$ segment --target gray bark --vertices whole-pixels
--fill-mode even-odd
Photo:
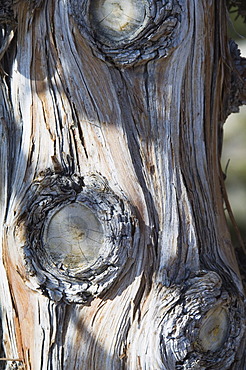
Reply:
[[[0,287],[3,340],[7,369],[14,365],[28,369],[208,369],[245,369],[245,296],[242,278],[230,238],[224,213],[225,187],[220,162],[223,124],[228,114],[245,102],[245,60],[239,56],[234,45],[231,53],[226,32],[226,9],[223,1],[193,0],[147,1],[94,1],[58,0],[29,1],[21,0],[13,3],[6,1],[2,7],[1,87],[0,212],[0,236],[1,242]]]

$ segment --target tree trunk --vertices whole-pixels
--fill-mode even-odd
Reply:
[[[229,113],[245,100],[243,61],[234,51],[234,63],[226,33],[226,8],[223,0],[174,0],[166,1],[144,0],[83,0],[20,0],[12,3],[6,0],[0,5],[2,25],[0,58],[2,62],[1,94],[0,207],[1,262],[0,266],[2,337],[7,368],[14,365],[26,369],[151,369],[245,369],[245,314],[243,285],[224,214],[225,193],[220,161],[223,123]]]

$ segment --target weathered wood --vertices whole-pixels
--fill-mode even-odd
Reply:
[[[20,1],[14,2],[11,25],[3,24],[0,58],[4,72],[1,81],[1,133],[0,166],[1,310],[5,358],[16,360],[26,369],[207,369],[245,369],[245,323],[244,288],[225,219],[223,197],[224,187],[220,161],[223,122],[230,111],[244,102],[245,82],[244,59],[231,57],[226,31],[225,4],[221,0],[119,1],[112,2],[64,0]],[[83,235],[90,235],[86,217],[99,234],[90,257],[84,257],[89,251]],[[240,68],[239,83],[231,84],[232,78]],[[55,227],[63,221],[64,233]],[[232,100],[235,90],[239,94]],[[70,220],[77,215],[76,223]]]

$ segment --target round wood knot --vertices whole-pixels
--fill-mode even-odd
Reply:
[[[227,338],[229,330],[229,322],[228,309],[222,306],[218,306],[209,310],[203,319],[201,325],[198,337],[198,341],[202,350],[206,352],[210,351],[214,352],[220,349],[225,342]]]
[[[163,363],[168,364],[170,368],[185,369],[189,369],[193,368],[200,369],[210,368],[211,364],[217,369],[228,369],[234,360],[244,334],[244,306],[241,296],[232,296],[229,291],[224,290],[221,278],[217,273],[211,271],[207,272],[203,271],[193,278],[188,280],[185,287],[180,288],[180,292],[172,293],[173,301],[167,312],[164,313],[161,326],[162,330],[160,345]]]
[[[104,242],[104,234],[102,225],[91,209],[77,202],[62,207],[51,214],[50,219],[45,228],[43,238],[46,251],[55,264],[59,264],[67,268],[72,269],[77,268],[82,269],[94,264],[96,261],[100,252],[100,249]]]
[[[183,38],[183,34],[179,31],[182,12],[178,0],[161,1],[149,0],[87,0],[83,6],[76,0],[71,0],[71,14],[77,23],[81,33],[89,42],[95,55],[99,58],[109,63],[121,68],[146,63],[150,60],[165,57],[170,54],[171,50],[179,44]]]
[[[94,29],[100,39],[106,44],[113,40],[118,42],[135,37],[144,28],[147,21],[148,12],[148,2],[145,0],[93,0],[90,4],[90,19]]]
[[[31,283],[31,287],[41,291],[55,301],[63,300],[69,302],[83,303],[97,296],[110,287],[113,282],[119,276],[125,265],[133,262],[132,254],[134,242],[138,239],[138,221],[134,216],[130,205],[126,200],[118,197],[109,187],[106,180],[102,176],[92,175],[83,177],[53,174],[49,173],[43,176],[32,184],[29,193],[28,216],[21,216],[26,228],[26,243],[23,249],[28,273],[27,280]]]

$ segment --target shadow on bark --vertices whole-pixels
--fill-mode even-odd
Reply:
[[[2,326],[1,315],[0,317],[0,370],[4,370],[5,369],[6,363],[5,361],[1,360],[1,358],[5,358],[5,354],[3,346],[3,335]]]

